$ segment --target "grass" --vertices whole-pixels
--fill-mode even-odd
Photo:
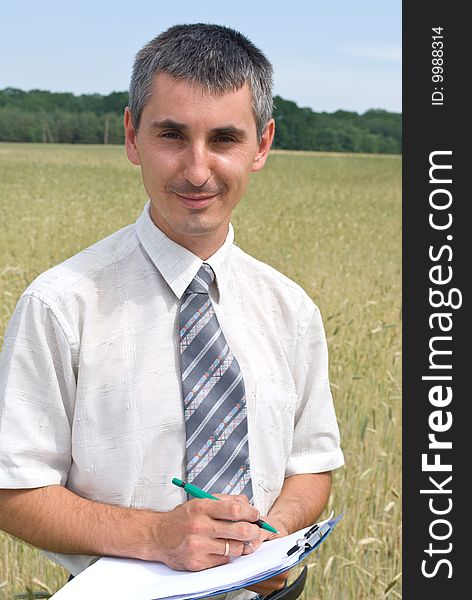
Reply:
[[[397,156],[383,156],[274,152],[264,170],[253,177],[247,195],[233,214],[237,243],[249,253],[274,266],[302,285],[319,306],[323,315],[330,351],[330,376],[347,466],[335,472],[333,491],[328,508],[346,515],[331,537],[311,557],[308,583],[303,596],[305,600],[357,600],[401,597],[401,159]],[[138,169],[130,166],[121,147],[0,144],[0,340],[20,293],[37,274],[119,228],[135,220],[146,200]],[[0,598],[12,598],[14,593],[54,592],[66,582],[67,573],[43,557],[39,551],[0,532]]]

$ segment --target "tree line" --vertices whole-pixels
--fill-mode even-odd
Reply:
[[[13,88],[0,89],[0,141],[64,143],[122,144],[124,140],[123,127],[123,111],[128,101],[128,92],[114,92],[108,95],[90,94],[76,96],[71,93],[57,93],[41,90],[25,91]],[[306,150],[375,153],[401,153],[401,114],[378,109],[369,110],[361,114],[356,112],[340,110],[331,113],[314,111],[309,108],[299,107],[295,102],[274,96],[274,116],[276,123],[275,148],[295,150]]]

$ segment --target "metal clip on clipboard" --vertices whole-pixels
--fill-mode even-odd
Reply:
[[[305,533],[303,538],[298,539],[295,545],[287,551],[287,556],[290,556],[297,552],[300,552],[299,560],[301,560],[308,554],[321,544],[322,542],[343,516],[343,513],[334,519],[330,518],[330,519],[320,524],[315,524],[309,529]]]

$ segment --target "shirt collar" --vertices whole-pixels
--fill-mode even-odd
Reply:
[[[152,261],[179,300],[200,268],[204,261],[194,254],[168,237],[155,225],[150,216],[149,210],[150,202],[148,201],[136,222],[136,231],[139,240]],[[215,279],[220,297],[226,289],[229,277],[231,248],[234,240],[234,230],[230,223],[228,233],[222,246],[210,257],[206,261],[212,268],[215,273]]]

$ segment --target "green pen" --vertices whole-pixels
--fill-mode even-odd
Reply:
[[[177,478],[173,478],[172,481],[173,484],[184,489],[188,494],[196,498],[204,498],[216,500],[220,499],[208,493],[203,490],[192,484],[183,482],[183,481]],[[255,522],[261,528],[270,532],[278,534],[279,532],[273,527],[271,525],[260,519]]]

